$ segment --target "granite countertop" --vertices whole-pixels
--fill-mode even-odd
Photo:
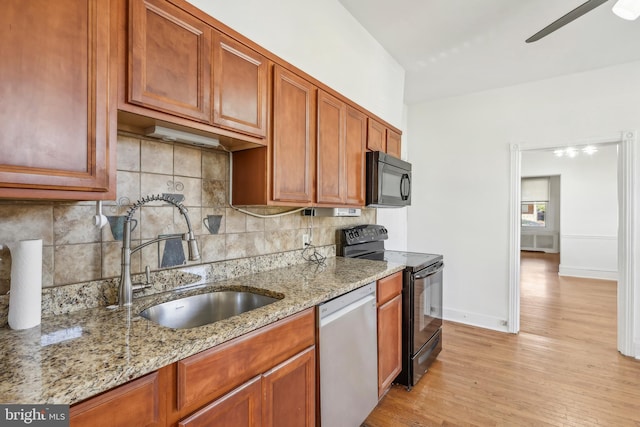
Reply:
[[[0,355],[3,365],[0,374],[0,403],[59,404],[73,404],[182,359],[328,300],[373,281],[401,270],[404,266],[385,262],[333,257],[327,259],[325,268],[306,263],[198,286],[192,289],[164,293],[136,299],[131,308],[93,308],[62,315],[43,318],[40,326],[22,331],[11,330],[7,327],[0,329]],[[234,317],[196,328],[176,330],[160,326],[139,316],[139,312],[148,307],[164,301],[188,295],[223,289],[253,290],[264,294],[284,297],[279,301]]]

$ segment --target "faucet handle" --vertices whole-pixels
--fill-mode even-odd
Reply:
[[[146,280],[147,281],[143,282],[132,284],[132,288],[133,292],[139,292],[145,289],[152,287],[153,284],[151,283],[150,276],[150,267],[147,265],[145,268],[145,272]]]

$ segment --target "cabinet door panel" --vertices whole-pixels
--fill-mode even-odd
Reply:
[[[400,159],[401,155],[401,135],[387,128],[386,141],[386,152],[391,155]]]
[[[263,427],[299,427],[306,426],[311,427],[315,425],[315,347],[311,347],[264,374],[263,379]]]
[[[371,151],[386,151],[386,127],[380,123],[370,118],[369,117],[368,125],[367,149]]]
[[[213,121],[216,125],[262,137],[266,137],[267,127],[267,94],[268,62],[263,56],[219,33],[214,32],[214,61],[213,80],[214,112]]]
[[[273,200],[277,201],[298,202],[306,204],[311,203],[314,198],[314,183],[315,169],[313,161],[315,157],[315,123],[316,89],[312,84],[276,65],[274,69],[274,98],[272,154],[273,158]]]
[[[348,106],[346,118],[346,178],[346,204],[357,206],[364,206],[365,202],[365,176],[366,172],[365,159],[365,154],[367,135],[367,116],[363,113]]]
[[[402,352],[401,348],[402,332],[402,296],[398,295],[378,308],[378,393],[380,398],[385,391],[400,372],[402,367]]]
[[[163,425],[164,409],[160,404],[160,377],[158,371],[138,379],[74,406],[70,410],[70,427],[114,427],[143,426],[147,427]]]
[[[343,204],[346,198],[345,157],[345,131],[346,109],[345,103],[322,91],[318,91],[318,122],[317,145],[317,203]]]
[[[0,197],[74,198],[74,192],[111,192],[111,194],[89,196],[78,194],[77,199],[107,198],[115,193],[115,158],[109,154],[109,143],[115,144],[115,115],[110,113],[109,91],[109,3],[96,0],[62,0],[54,2],[43,0],[8,0],[3,2],[0,16],[2,64],[0,68],[0,126]],[[63,190],[48,194],[44,190]]]
[[[129,26],[130,36],[129,59],[129,102],[172,114],[205,122],[211,122],[210,96],[211,78],[211,28],[175,6],[160,0],[131,0]]]
[[[203,408],[192,415],[178,423],[178,427],[257,427],[261,425],[262,403],[262,395],[261,378],[259,376],[234,390]]]

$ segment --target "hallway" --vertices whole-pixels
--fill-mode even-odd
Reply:
[[[521,260],[521,331],[518,336],[449,322],[444,325],[443,350],[429,372],[412,391],[408,392],[401,386],[393,386],[363,425],[367,427],[424,426],[544,426],[640,426],[640,361],[621,356],[616,349],[616,283],[611,281],[558,277],[558,255],[522,251]]]

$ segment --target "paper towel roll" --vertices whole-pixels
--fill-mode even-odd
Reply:
[[[9,245],[12,261],[9,305],[8,322],[11,329],[27,329],[39,325],[41,321],[42,287],[42,240],[24,240]]]

